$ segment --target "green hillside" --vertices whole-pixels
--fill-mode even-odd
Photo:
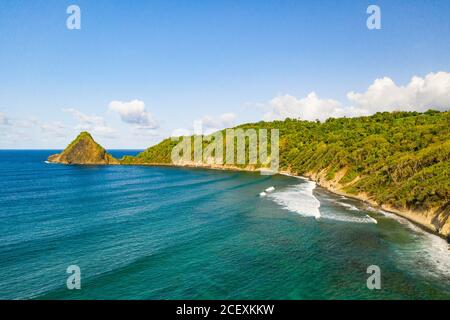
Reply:
[[[447,220],[450,212],[450,112],[430,111],[424,113],[408,112],[379,113],[368,117],[329,119],[325,123],[288,119],[283,121],[263,122],[242,125],[238,127],[245,129],[276,128],[280,130],[280,170],[289,171],[295,174],[320,177],[323,181],[331,181],[348,194],[366,194],[371,200],[397,208],[404,208],[416,210],[438,210]],[[171,150],[178,143],[167,139],[134,157],[124,157],[122,164],[171,164]]]

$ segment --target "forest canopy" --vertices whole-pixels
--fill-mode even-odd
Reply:
[[[385,112],[359,118],[330,118],[323,122],[294,119],[287,119],[283,121],[262,122],[246,124],[236,127],[244,129],[278,129],[280,137],[280,170],[288,171],[298,175],[325,174],[326,179],[335,181],[338,173],[338,182],[347,193],[355,194],[364,193],[380,204],[387,204],[394,207],[420,210],[435,209],[450,211],[450,111],[442,112],[431,110],[424,113],[412,112]],[[178,142],[167,139],[134,157],[123,157],[122,164],[171,164],[171,151]]]

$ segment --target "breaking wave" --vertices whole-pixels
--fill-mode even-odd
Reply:
[[[412,254],[413,258],[417,259],[419,264],[426,266],[428,265],[430,270],[429,274],[433,274],[433,270],[437,271],[441,274],[446,276],[450,281],[450,254],[449,245],[446,240],[443,239],[438,236],[424,230],[408,220],[393,213],[382,210],[372,209],[373,211],[377,211],[387,217],[395,220],[411,229],[425,241],[419,241],[420,247],[408,254]],[[420,270],[427,270],[427,268],[425,267]]]
[[[316,183],[305,179],[301,179],[305,182],[298,185],[292,186],[284,190],[280,190],[269,194],[264,194],[270,199],[285,209],[299,214],[303,216],[346,222],[357,223],[378,223],[375,219],[367,215],[356,216],[354,215],[339,213],[332,213],[327,211],[321,212],[320,209],[320,201],[314,196],[313,191],[316,187]],[[336,202],[340,205],[351,211],[359,211],[359,209],[352,205],[342,202]]]
[[[303,216],[307,216],[311,217],[320,218],[321,216],[319,208],[320,208],[320,201],[313,195],[313,191],[316,187],[316,183],[311,181],[306,181],[298,185],[292,186],[282,191],[271,193],[268,197],[276,203],[286,209],[290,211],[295,212]]]
[[[342,202],[338,202],[336,203],[342,206],[347,208],[352,211],[358,211],[360,210],[356,207],[350,204]]]
[[[351,223],[374,224],[379,224],[377,214],[381,214],[387,217],[391,218],[408,227],[418,235],[418,240],[414,249],[410,248],[399,254],[405,255],[405,260],[414,262],[422,267],[418,268],[432,276],[444,277],[446,280],[450,279],[450,252],[448,249],[448,245],[445,240],[418,227],[406,219],[392,213],[369,207],[365,210],[359,209],[354,205],[344,202],[348,198],[341,196],[342,201],[337,201],[331,198],[324,201],[325,203],[329,201],[341,206],[345,210],[330,210],[326,205],[322,208],[319,200],[314,196],[313,192],[316,187],[316,183],[305,179],[301,179],[305,182],[287,188],[282,190],[277,190],[267,195],[267,198],[273,201],[285,209],[303,216],[320,218],[322,220],[330,220]],[[368,211],[375,213],[375,217],[365,213]]]
[[[377,220],[367,215],[363,216],[354,216],[339,214],[328,214],[328,213],[322,217],[325,219],[329,219],[343,222],[360,223],[372,223],[377,224]]]

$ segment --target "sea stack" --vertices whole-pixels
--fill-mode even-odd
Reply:
[[[48,159],[49,162],[54,163],[70,164],[89,165],[108,165],[119,164],[119,161],[107,152],[104,148],[94,141],[91,135],[87,132],[81,132],[75,140],[71,142],[63,152],[59,154],[51,155]]]

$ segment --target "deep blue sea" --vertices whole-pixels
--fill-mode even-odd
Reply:
[[[70,166],[44,163],[47,157],[56,151],[0,151],[0,299],[450,299],[450,253],[444,240],[425,232],[403,219],[391,214],[367,208],[363,203],[332,194],[303,179],[284,176],[262,176],[258,174],[181,168],[130,166]],[[75,264],[81,269],[81,290],[68,290],[66,268]],[[369,290],[366,283],[368,277],[367,268],[372,265],[379,266],[381,273],[381,289]],[[117,158],[137,151],[111,151]],[[258,194],[272,185],[276,189],[262,197]]]

